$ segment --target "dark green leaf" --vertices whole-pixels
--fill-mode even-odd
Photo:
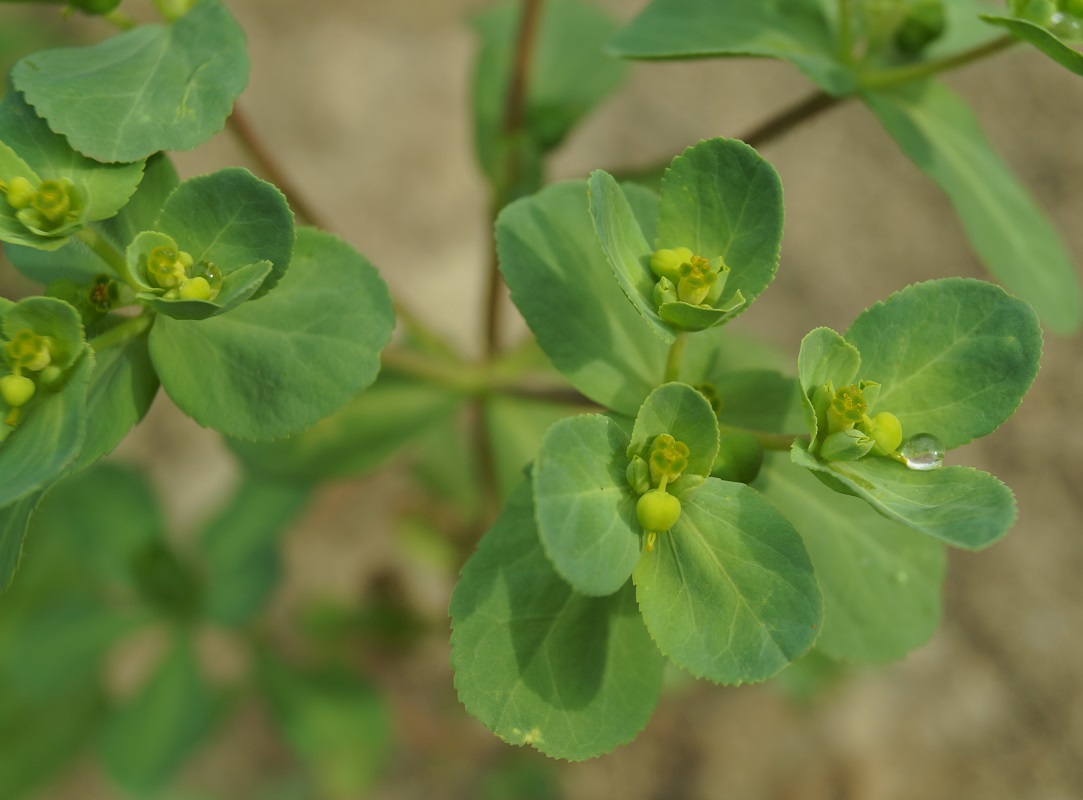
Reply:
[[[682,499],[682,514],[671,530],[658,536],[655,549],[644,553],[633,575],[638,602],[649,631],[663,653],[692,674],[718,683],[731,684],[760,681],[772,676],[809,649],[816,639],[824,608],[809,557],[795,529],[774,507],[748,486],[709,478],[699,489]]]
[[[389,340],[394,321],[386,286],[368,261],[347,244],[326,233],[306,229],[299,232],[291,267],[275,291],[224,314],[200,321],[183,321],[160,316],[150,334],[150,352],[164,387],[176,404],[201,424],[237,438],[263,440],[295,434],[338,409],[373,381],[379,368],[378,354]]]
[[[12,71],[13,82],[53,130],[67,137],[74,149],[102,162],[137,162],[160,150],[191,150],[222,129],[236,99],[247,83],[249,67],[244,32],[219,0],[201,0],[190,12],[171,25],[143,25],[92,46],[41,51],[23,59]]]
[[[1014,36],[1032,45],[1054,61],[1077,75],[1083,75],[1083,54],[1070,46],[1045,27],[1028,20],[1004,16],[984,14],[980,18],[992,25],[1006,29]]]
[[[991,272],[1016,294],[1034,306],[1044,323],[1054,330],[1065,334],[1078,330],[1083,314],[1079,283],[1075,269],[1062,242],[1039,207],[989,145],[969,107],[950,89],[934,81],[863,94],[863,98],[902,149],[948,196],[959,215],[970,241]]]
[[[647,460],[650,447],[656,437],[662,434],[668,434],[689,447],[688,466],[684,473],[705,476],[709,475],[718,451],[718,419],[704,395],[682,383],[667,383],[653,391],[644,402],[635,420],[629,451]]]
[[[451,600],[453,665],[458,696],[469,712],[505,741],[518,745],[527,744],[552,757],[579,760],[603,754],[632,739],[650,718],[661,688],[663,659],[644,628],[630,585],[609,597],[591,598],[576,594],[553,569],[538,540],[529,485],[524,483],[513,495],[502,514],[465,567]]]

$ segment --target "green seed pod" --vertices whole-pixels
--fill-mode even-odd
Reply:
[[[681,264],[678,272],[679,278],[677,289],[679,300],[692,305],[697,305],[704,302],[717,278],[717,273],[711,269],[711,265],[707,259],[693,255],[690,261]]]
[[[648,533],[661,533],[670,529],[677,521],[681,513],[681,503],[677,498],[660,489],[654,489],[639,497],[636,508],[637,518],[641,527]]]
[[[901,423],[896,416],[888,412],[881,412],[863,425],[866,434],[874,440],[874,444],[870,451],[875,455],[886,456],[898,449],[902,442],[903,436]]]
[[[758,476],[763,464],[764,452],[759,440],[752,434],[741,432],[723,434],[720,439],[720,447],[711,471],[712,476],[731,482],[750,483]]]
[[[1055,4],[1052,0],[1030,0],[1020,4],[1020,9],[1016,12],[1019,17],[1044,27],[1049,25],[1053,17],[1057,12],[1057,8]]]
[[[896,30],[894,40],[896,47],[903,53],[915,55],[944,34],[946,26],[946,13],[941,0],[918,0]]]
[[[821,446],[819,454],[822,459],[830,461],[851,461],[859,459],[869,453],[874,444],[874,440],[861,431],[854,428],[839,431],[828,436]]]
[[[178,295],[180,299],[187,300],[200,300],[205,301],[211,299],[211,288],[206,279],[202,277],[185,278],[178,287]]]
[[[32,203],[35,193],[34,185],[27,179],[23,177],[15,177],[5,184],[0,181],[0,187],[5,193],[8,204],[15,210],[20,210],[29,207]]]
[[[651,480],[655,484],[661,484],[664,478],[667,482],[675,481],[687,468],[688,464],[689,448],[683,442],[677,441],[670,434],[661,434],[655,438],[652,444],[649,459]]]
[[[60,388],[65,381],[66,377],[64,370],[55,365],[50,365],[41,371],[38,379],[41,387],[50,391],[54,391]]]
[[[659,278],[666,278],[675,285],[679,279],[679,270],[682,264],[689,262],[693,255],[692,251],[684,246],[672,249],[660,249],[655,251],[651,257],[650,264],[652,271]]]
[[[0,378],[0,394],[10,408],[17,408],[26,404],[35,394],[36,388],[33,380],[21,375],[10,374]]]
[[[626,471],[626,478],[630,487],[639,495],[646,493],[651,488],[650,475],[650,470],[645,460],[639,456],[635,456],[631,460]]]
[[[219,293],[222,287],[224,279],[222,272],[213,262],[202,261],[195,265],[188,264],[188,274],[193,278],[203,278],[207,283],[210,290],[210,295],[207,299],[213,300]],[[186,253],[182,253],[181,256],[187,256],[190,263],[191,257]]]

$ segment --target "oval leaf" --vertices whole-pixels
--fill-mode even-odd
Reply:
[[[659,696],[664,660],[650,639],[635,605],[631,585],[608,597],[590,598],[577,594],[553,569],[538,540],[529,483],[521,484],[501,515],[464,568],[451,600],[453,664],[457,694],[469,712],[505,741],[517,745],[528,744],[551,757],[580,760],[600,755],[634,738],[649,719]]]
[[[27,56],[11,70],[14,84],[54,130],[65,136],[76,150],[101,162],[137,162],[160,150],[190,151],[222,129],[235,101],[248,82],[249,65],[244,32],[219,0],[203,0],[173,24],[143,25],[92,46],[46,50]]]
[[[684,474],[709,475],[719,448],[718,419],[705,396],[691,387],[680,383],[669,383],[657,388],[644,402],[635,420],[629,453],[637,454],[646,459],[650,445],[659,434],[668,434],[689,447],[688,468]]]
[[[160,316],[150,334],[150,351],[164,388],[181,409],[203,425],[240,439],[272,439],[297,433],[341,407],[374,380],[379,368],[379,352],[389,341],[394,322],[389,295],[375,268],[350,246],[327,233],[306,229],[299,231],[292,266],[275,291],[226,313],[201,321],[183,321]]]
[[[777,510],[748,486],[711,478],[682,502],[683,511],[674,528],[658,537],[654,551],[644,553],[633,575],[637,598],[649,631],[663,653],[692,674],[722,684],[736,684],[766,680],[802,655],[814,643],[822,617],[822,600],[809,557],[795,529]]]
[[[536,516],[541,541],[557,572],[580,593],[593,596],[609,595],[620,589],[628,580],[639,558],[640,530],[636,515],[636,496],[626,480],[628,436],[613,422],[602,415],[581,415],[556,422],[544,435],[532,474]]]

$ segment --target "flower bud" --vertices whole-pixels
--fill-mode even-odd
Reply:
[[[653,292],[653,298],[658,307],[668,303],[676,303],[679,299],[676,287],[672,281],[665,277],[661,277],[655,285]]]
[[[861,431],[855,428],[851,428],[833,433],[826,438],[821,446],[819,454],[822,459],[830,461],[851,461],[856,460],[866,455],[874,445],[874,440]]]
[[[945,9],[941,0],[917,0],[896,31],[894,37],[895,45],[902,53],[917,54],[935,40],[943,35],[946,25]]]
[[[181,300],[200,300],[205,301],[211,299],[211,288],[206,279],[202,277],[184,278],[178,288],[178,295]]]
[[[649,467],[644,459],[638,456],[634,456],[631,460],[626,470],[626,478],[630,487],[639,495],[646,493],[651,487]]]
[[[36,388],[33,380],[21,375],[10,374],[0,378],[0,394],[10,408],[17,408],[26,404],[35,394]]]
[[[731,482],[750,483],[757,477],[763,464],[764,452],[759,440],[752,434],[741,432],[723,434],[720,439],[720,447],[711,471],[712,476]]]
[[[675,285],[679,279],[679,270],[682,264],[689,262],[693,255],[692,251],[684,246],[672,249],[660,249],[655,251],[650,260],[650,265],[653,272],[658,278],[666,278]]]
[[[32,203],[35,192],[33,185],[29,180],[23,177],[16,177],[4,184],[0,183],[0,187],[4,190],[8,204],[15,210],[20,210],[29,207]]]
[[[59,367],[55,365],[50,365],[41,371],[38,380],[43,388],[52,391],[59,389],[63,384],[66,377],[64,371]]]
[[[648,533],[661,533],[670,529],[677,521],[681,513],[681,503],[677,498],[660,489],[654,489],[639,497],[636,508],[637,518],[641,527]]]

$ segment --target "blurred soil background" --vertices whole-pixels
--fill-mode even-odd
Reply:
[[[1013,533],[983,554],[951,553],[941,627],[931,641],[899,664],[854,670],[811,698],[799,700],[771,685],[727,689],[677,680],[638,740],[606,757],[579,764],[556,763],[501,743],[459,707],[452,684],[446,612],[453,576],[416,570],[395,543],[396,517],[425,501],[402,466],[324,488],[285,542],[286,578],[272,606],[273,630],[289,650],[297,636],[289,624],[298,605],[316,598],[355,605],[392,583],[431,629],[406,651],[358,654],[357,662],[389,699],[394,715],[394,749],[371,798],[537,798],[663,800],[1078,800],[1083,797],[1083,466],[1083,337],[1047,337],[1040,376],[1017,414],[993,437],[949,455],[951,460],[991,471],[1015,490],[1021,514]],[[480,353],[483,286],[489,238],[486,189],[475,164],[468,102],[475,43],[463,15],[486,5],[480,0],[228,0],[249,36],[253,71],[240,105],[280,164],[332,229],[375,262],[397,298],[465,348]],[[787,218],[781,268],[773,286],[737,324],[795,356],[801,336],[819,324],[843,330],[861,309],[914,281],[950,275],[985,277],[943,195],[906,160],[868,112],[853,102],[837,107],[762,150],[783,176]],[[804,78],[785,64],[742,60],[634,64],[624,87],[571,137],[552,163],[552,180],[666,160],[703,137],[741,134],[812,89]],[[1083,257],[1083,83],[1038,53],[1021,47],[947,78],[974,106],[994,144],[1052,217],[1078,264]],[[217,435],[184,418],[161,393],[147,419],[112,456],[148,469],[181,535],[224,498],[237,470]],[[179,777],[184,797],[244,799],[288,768],[290,756],[268,731],[267,711],[255,704],[229,719]],[[59,23],[54,10],[2,7],[2,26],[30,23],[9,47],[27,53],[62,28],[92,40],[110,32],[98,21]],[[231,165],[257,166],[227,133],[176,161],[183,178]],[[92,800],[118,797],[88,758],[42,798]],[[120,679],[138,673],[154,643],[142,642],[114,660]],[[606,0],[615,17],[627,20],[646,4],[641,0]],[[32,288],[5,266],[0,281],[7,297]],[[229,645],[209,640],[206,647],[230,670]],[[518,770],[517,788],[500,788],[509,768]],[[525,329],[509,312],[509,340]]]

